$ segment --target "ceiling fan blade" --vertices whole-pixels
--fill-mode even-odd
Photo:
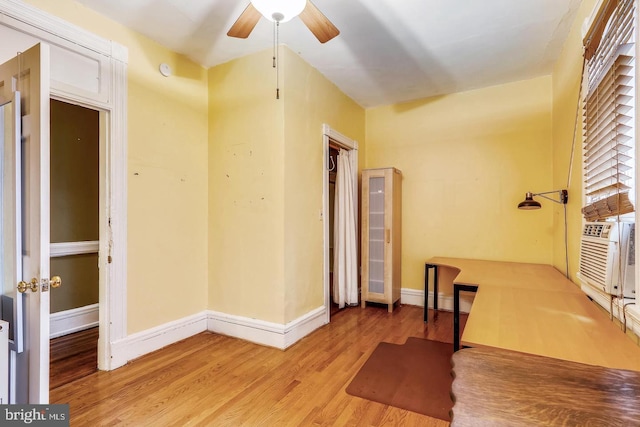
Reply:
[[[307,0],[306,6],[302,13],[299,16],[303,22],[321,43],[325,43],[340,34],[340,32],[310,0]]]
[[[247,38],[250,34],[258,22],[262,15],[255,8],[251,2],[249,4],[229,30],[226,34],[231,37],[242,38]]]

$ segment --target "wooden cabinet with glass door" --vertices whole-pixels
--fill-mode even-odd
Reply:
[[[395,168],[382,168],[380,169],[367,169],[362,171],[362,244],[361,253],[362,281],[361,302],[363,309],[367,302],[387,304],[389,313],[393,311],[394,303],[400,300],[401,276],[401,171]]]

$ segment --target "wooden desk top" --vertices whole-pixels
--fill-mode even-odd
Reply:
[[[461,340],[462,346],[500,348],[594,365],[640,371],[640,348],[611,321],[608,316],[583,294],[551,292],[542,292],[538,290],[483,287],[481,286],[473,302]]]
[[[453,355],[454,381],[452,387],[452,396],[455,401],[451,426],[582,426],[630,426],[640,424],[640,406],[637,401],[640,394],[640,372],[604,368],[503,350],[463,349]]]
[[[553,267],[548,265],[516,263],[448,258],[432,258],[428,263],[451,267],[461,270],[454,282],[478,285],[478,291],[475,296],[462,336],[461,342],[463,346],[505,349],[605,367],[640,371],[640,347],[625,335],[594,302],[590,301],[582,291]]]
[[[569,280],[561,273],[551,265],[541,264],[506,262],[440,257],[433,257],[427,263],[446,267],[450,267],[460,271],[455,280],[456,283],[485,286],[515,288],[540,289],[562,292],[571,292],[583,294],[579,287]]]

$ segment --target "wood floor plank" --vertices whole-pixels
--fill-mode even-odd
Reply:
[[[68,383],[91,374],[97,371],[97,358],[98,328],[97,327],[55,338],[50,340],[50,388],[54,389]]]
[[[278,350],[207,332],[199,334],[133,361],[121,368],[110,372],[98,372],[51,390],[51,403],[70,403],[71,426],[123,425],[186,426],[339,426],[360,425],[447,426],[448,422],[349,395],[344,390],[379,343],[383,341],[401,344],[410,336],[452,342],[452,313],[440,312],[435,317],[431,311],[428,326],[423,323],[421,307],[402,306],[390,313],[384,307],[346,308],[335,315],[331,323],[321,328],[285,351]]]

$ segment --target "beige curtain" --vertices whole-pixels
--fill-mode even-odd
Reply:
[[[337,159],[337,170],[335,190],[334,215],[334,251],[333,274],[333,295],[334,301],[341,309],[346,305],[358,305],[357,270],[358,266],[357,257],[357,245],[356,212],[352,165],[351,157],[353,154],[350,150],[340,149]]]

